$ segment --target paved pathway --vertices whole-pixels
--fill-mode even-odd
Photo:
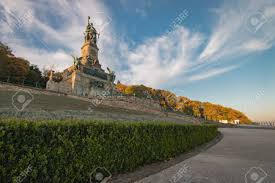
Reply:
[[[165,182],[174,183],[199,183],[197,182],[206,183],[275,183],[275,130],[257,129],[232,129],[226,128],[220,130],[224,136],[221,141],[204,152],[197,155],[171,167],[141,180],[135,183],[167,183]]]

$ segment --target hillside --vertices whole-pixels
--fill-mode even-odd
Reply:
[[[177,96],[173,93],[169,91],[150,88],[143,85],[129,85],[129,86],[119,83],[117,85],[117,90],[121,93],[125,95],[133,96],[141,98],[150,98],[160,103],[163,108],[170,111],[180,112],[187,115],[192,116],[203,118],[213,121],[226,120],[230,121],[239,119],[241,123],[250,123],[251,121],[246,115],[241,112],[234,109],[211,103],[207,102],[194,101],[186,97],[182,96]],[[40,71],[36,65],[31,65],[30,62],[22,58],[19,58],[14,55],[9,47],[0,42],[0,81],[18,84],[23,84],[28,86],[45,88],[46,83],[48,79],[49,70]],[[60,73],[56,72],[54,76],[54,81],[60,81]]]
[[[113,105],[107,105],[108,99],[104,99],[101,104],[95,106],[91,100],[86,98],[67,95],[46,91],[42,89],[36,89],[27,87],[15,86],[11,84],[6,84],[0,83],[0,118],[11,117],[16,117],[30,119],[92,119],[107,120],[126,121],[149,121],[153,122],[157,121],[181,123],[205,123],[212,122],[180,113],[160,111],[151,112],[151,111],[136,109],[127,106],[131,105],[134,106],[143,105],[138,103],[138,99],[136,103],[123,103],[126,105],[118,105],[120,101],[114,101]],[[16,110],[12,103],[13,96],[20,90],[29,91],[33,97],[33,99],[22,112]]]
[[[160,102],[161,106],[168,110],[174,111],[181,112],[188,115],[192,115],[196,117],[202,117],[208,120],[218,121],[221,120],[226,120],[230,121],[235,120],[240,120],[240,123],[247,124],[251,123],[251,121],[246,115],[241,112],[237,110],[208,102],[195,101],[183,96],[177,96],[173,93],[169,91],[150,88],[143,85],[129,85],[129,86],[119,83],[117,85],[117,90],[126,95],[134,95],[138,97],[151,98]]]

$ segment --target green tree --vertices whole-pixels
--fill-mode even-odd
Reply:
[[[30,65],[29,61],[28,61],[23,58],[18,57],[14,56],[11,49],[6,45],[1,42],[0,43],[0,80],[14,83],[18,83],[32,86],[36,86],[36,83],[41,83],[39,84],[45,87],[45,83],[47,81],[43,78],[42,73],[36,65]]]

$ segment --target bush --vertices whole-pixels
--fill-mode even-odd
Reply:
[[[0,146],[1,150],[0,157],[1,162],[0,169],[1,182],[16,182],[16,178],[27,170],[31,169],[25,177],[26,182],[88,182],[90,173],[97,167],[105,167],[113,174],[121,173],[131,171],[140,166],[154,162],[168,159],[187,151],[214,138],[217,134],[217,127],[213,125],[184,125],[169,123],[146,123],[87,121],[82,120],[76,121],[69,120],[63,121],[32,121],[13,119],[0,119],[1,136]]]

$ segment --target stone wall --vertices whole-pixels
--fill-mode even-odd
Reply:
[[[69,83],[65,81],[60,82],[58,83],[51,80],[50,79],[47,83],[46,89],[50,91],[60,92],[61,93],[65,93],[69,94],[73,92],[72,91],[70,83]]]
[[[84,97],[91,97],[100,95],[101,93],[105,91],[109,91],[114,89],[114,84],[108,81],[88,75],[78,71],[74,71],[70,76],[66,77],[64,77],[62,81],[58,83],[51,80],[48,81],[46,89],[52,91],[76,95]],[[101,82],[102,84],[102,88],[91,85],[95,83],[96,82]]]
[[[158,102],[151,99],[143,99],[132,96],[112,96],[104,98],[102,103],[103,105],[107,105],[109,106],[122,108],[134,110],[151,113],[160,113],[161,111],[161,107],[159,103]]]
[[[88,102],[91,102],[91,105],[95,105],[94,100],[102,100],[97,104],[105,106],[103,105],[114,107],[130,110],[152,113],[156,114],[161,112],[161,108],[158,102],[148,99],[143,99],[131,96],[111,96],[103,97],[105,96],[89,97],[81,97],[76,95],[68,94],[67,94],[63,92],[59,92],[52,90],[39,89],[30,87],[14,86],[16,85],[6,84],[0,83],[0,90],[11,91],[26,90],[26,89],[31,92],[30,93],[34,94],[38,94],[64,96]],[[56,87],[52,82],[50,87]]]

